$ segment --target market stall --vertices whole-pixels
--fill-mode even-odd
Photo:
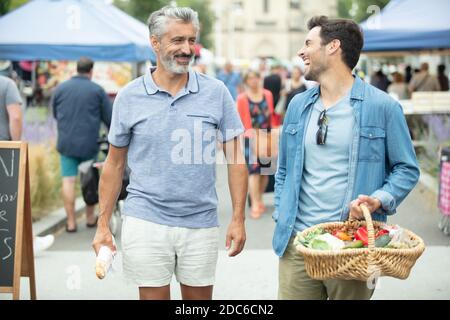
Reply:
[[[447,15],[450,10],[450,1],[444,0],[391,0],[379,14],[372,16],[360,25],[364,34],[364,43],[363,52],[367,60],[367,73],[372,74],[374,61],[380,64],[382,58],[386,57],[385,61],[393,61],[397,63],[412,56],[426,55],[430,59],[444,63],[450,64],[450,20]],[[416,136],[415,145],[420,146],[428,145],[430,149],[435,144],[447,143],[450,136],[449,132],[447,137],[445,128],[450,114],[450,100],[449,93],[414,93],[411,100],[401,101],[403,107],[408,120],[415,118],[410,123],[418,124],[417,117],[426,122],[425,138]],[[431,143],[432,138],[436,140]]]
[[[391,0],[387,6],[377,15],[371,17],[361,24],[364,34],[365,42],[363,52],[409,51],[418,50],[443,49],[450,48],[450,21],[448,14],[450,11],[450,1],[446,0]]]
[[[28,60],[32,61],[43,60],[78,60],[83,55],[97,61],[111,61],[130,62],[155,60],[155,56],[149,44],[149,33],[146,25],[128,15],[112,5],[100,0],[33,0],[0,18],[0,30],[9,30],[0,34],[0,60],[11,60],[15,61]]]
[[[0,33],[0,60],[11,60],[19,74],[21,91],[27,106],[31,106],[35,108],[27,108],[25,114],[25,139],[37,142],[44,141],[55,135],[53,120],[48,109],[48,103],[54,88],[60,83],[68,79],[76,73],[76,61],[81,57],[88,57],[95,61],[93,80],[101,85],[113,100],[119,89],[138,75],[138,63],[155,63],[155,55],[150,46],[148,29],[146,25],[123,12],[111,4],[107,4],[101,0],[33,0],[0,18],[0,29],[9,31]]]

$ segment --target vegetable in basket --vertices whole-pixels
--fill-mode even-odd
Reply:
[[[368,246],[368,232],[366,227],[360,227],[355,233],[355,240],[360,240],[363,242],[364,246]]]
[[[343,231],[339,230],[335,230],[332,234],[334,236],[340,239],[340,240],[347,241],[352,241],[353,239],[350,235]]]
[[[316,237],[313,241],[312,245],[316,244],[313,242],[320,241],[325,242],[328,246],[330,248],[326,249],[324,245],[320,245],[320,247],[318,248],[311,247],[314,249],[327,250],[338,250],[342,249],[346,246],[345,245],[344,241],[341,240],[334,236],[329,233],[325,233]]]
[[[363,241],[359,240],[354,240],[356,241],[349,242],[345,245],[344,249],[352,249],[363,248],[364,246],[364,245]]]
[[[311,249],[322,250],[331,250],[331,247],[326,241],[316,238],[311,241],[310,246]]]
[[[376,233],[375,238],[379,238],[380,237],[387,234],[388,236],[389,234],[389,230],[383,228],[383,229],[380,230]]]
[[[322,228],[318,228],[311,232],[310,232],[305,236],[303,236],[301,232],[298,232],[294,244],[297,245],[298,243],[299,242],[305,246],[306,247],[310,247],[310,244],[311,242],[315,237],[324,233],[324,231]]]
[[[343,241],[329,233],[324,233],[324,229],[319,228],[309,233],[304,237],[301,232],[298,233],[295,244],[300,243],[306,247],[317,250],[338,250],[343,249],[345,245],[344,241]]]
[[[406,249],[413,248],[419,244],[419,242],[410,238],[406,231],[398,226],[396,226],[396,227],[390,230],[389,235],[390,235],[392,239],[388,245],[387,244],[387,248],[400,249]]]
[[[387,246],[391,241],[391,236],[390,238],[389,234],[384,234],[375,239],[375,247],[379,248],[383,248]]]

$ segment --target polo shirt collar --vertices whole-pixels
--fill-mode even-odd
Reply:
[[[150,68],[149,68],[144,76],[144,84],[147,94],[150,95],[156,94],[159,91],[164,91],[158,87],[154,81],[152,74],[153,71],[156,70],[156,67],[152,67]],[[198,93],[199,89],[198,78],[197,73],[190,68],[188,74],[189,72],[188,82],[186,86],[186,89],[191,93]]]

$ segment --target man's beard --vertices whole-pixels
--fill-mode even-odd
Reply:
[[[164,67],[164,68],[173,73],[178,74],[182,74],[187,73],[192,66],[194,62],[194,55],[185,55],[183,54],[171,56],[172,55],[165,55],[164,52],[161,56],[161,61]],[[190,57],[190,61],[188,65],[179,65],[175,59],[177,57]]]
[[[326,67],[322,65],[321,66],[317,66],[314,70],[310,65],[309,71],[305,72],[304,77],[306,80],[313,81],[318,81],[320,76],[326,69]]]

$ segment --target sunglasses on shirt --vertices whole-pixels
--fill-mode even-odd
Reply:
[[[320,114],[318,119],[318,123],[317,123],[319,127],[317,132],[316,135],[316,141],[317,145],[325,145],[327,135],[328,125],[328,119],[326,115],[326,110],[324,109]]]

